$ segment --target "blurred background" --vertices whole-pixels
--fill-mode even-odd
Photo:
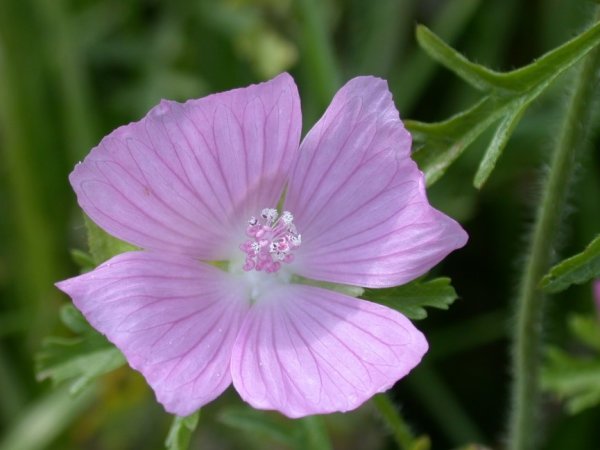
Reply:
[[[427,57],[415,44],[414,25],[422,22],[474,61],[502,70],[518,67],[571,38],[589,22],[589,2],[581,0],[169,0],[0,0],[0,449],[161,449],[171,420],[156,402],[141,376],[126,367],[115,371],[74,399],[64,389],[35,379],[33,357],[45,335],[70,335],[59,319],[59,307],[68,301],[52,284],[78,272],[69,250],[86,247],[82,218],[67,180],[68,173],[104,135],[120,125],[140,118],[162,98],[185,100],[267,79],[284,70],[292,73],[300,89],[305,132],[322,113],[339,86],[357,74],[373,74],[387,79],[402,117],[427,121],[440,120],[460,111],[477,99],[477,93]],[[435,311],[416,325],[426,331],[432,349],[422,365],[394,388],[393,397],[416,434],[430,434],[434,449],[445,449],[476,442],[500,448],[508,406],[509,356],[507,333],[510,326],[512,298],[519,275],[521,254],[532,218],[538,182],[556,135],[570,80],[566,74],[527,112],[487,185],[479,192],[470,183],[490,134],[472,147],[430,191],[431,202],[464,224],[472,239],[467,247],[450,256],[435,273],[451,276],[460,298],[448,311]],[[246,431],[231,420],[231,413],[243,405],[232,390],[203,410],[191,449],[288,448],[256,430]],[[599,232],[600,156],[595,145],[579,174],[562,238],[565,256],[579,251]],[[596,449],[600,447],[600,408],[567,416],[558,400],[549,396],[545,404],[548,432],[544,449]],[[372,406],[367,405],[353,413],[324,418],[335,449],[393,448],[392,440]],[[564,319],[570,311],[592,313],[591,289],[583,285],[551,300],[546,340],[563,344],[570,339]],[[268,413],[267,419],[293,435],[302,425]]]

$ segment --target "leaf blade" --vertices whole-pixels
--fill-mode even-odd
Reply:
[[[448,278],[443,277],[424,282],[417,280],[401,286],[393,288],[381,290],[369,290],[365,292],[365,298],[372,301],[382,304],[398,311],[405,315],[410,319],[417,320],[423,319],[427,317],[427,311],[424,307],[428,307],[446,310],[458,297]]]
[[[496,164],[514,131],[531,102],[532,101],[523,101],[515,105],[506,115],[500,123],[481,161],[474,178],[474,185],[477,189],[481,189],[491,174]]]
[[[573,284],[582,284],[594,278],[600,277],[600,234],[580,253],[564,260],[553,267],[550,270],[542,279],[540,285],[543,290],[547,293],[557,293],[564,290]]]
[[[452,71],[463,80],[475,88],[482,91],[490,91],[496,89],[513,89],[511,83],[506,81],[502,73],[491,70],[478,64],[472,62],[460,53],[446,43],[430,29],[423,25],[417,25],[416,34],[417,41],[421,48],[433,59],[445,67]]]

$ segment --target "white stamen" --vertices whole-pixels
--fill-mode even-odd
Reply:
[[[277,210],[272,208],[266,208],[261,211],[260,220],[253,216],[249,219],[246,233],[250,239],[240,245],[240,249],[246,253],[246,259],[243,269],[247,271],[255,270],[270,273],[277,272],[280,268],[282,263],[290,263],[294,257],[292,251],[299,247],[301,243],[301,237],[293,223],[294,217],[289,211],[284,211],[280,217]]]

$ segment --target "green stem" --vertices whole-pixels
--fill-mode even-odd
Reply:
[[[544,297],[537,284],[552,262],[553,247],[558,231],[579,152],[583,146],[586,132],[591,124],[592,102],[596,73],[600,66],[600,53],[597,48],[587,56],[577,76],[560,135],[555,148],[548,176],[545,182],[541,201],[538,208],[530,247],[517,299],[516,325],[513,336],[513,350],[512,361],[513,369],[512,408],[509,424],[508,448],[512,450],[529,450],[535,448],[535,435],[538,428],[539,374]],[[595,20],[600,19],[600,9],[598,7]]]
[[[373,397],[372,401],[382,417],[392,432],[399,449],[406,450],[414,448],[415,439],[409,427],[405,422],[398,410],[386,394],[379,394]]]
[[[310,416],[303,419],[302,421],[304,428],[306,438],[307,448],[318,450],[332,450],[332,446],[329,437],[323,418],[318,416]]]

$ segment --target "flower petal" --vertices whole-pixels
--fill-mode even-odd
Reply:
[[[174,251],[207,260],[227,259],[240,243],[230,236],[242,234],[248,217],[268,206],[275,206],[281,194],[291,161],[298,147],[301,124],[298,92],[292,78],[286,73],[268,82],[213,95],[181,104],[173,101],[163,101],[149,112],[142,120],[119,128],[106,137],[69,176],[80,205],[95,222],[114,236],[146,249]]]
[[[231,369],[234,386],[244,400],[259,409],[275,409],[290,417],[353,410],[376,393],[385,391],[419,363],[427,348],[425,337],[401,314],[380,305],[316,287],[299,285],[285,285],[271,291],[260,299],[250,311],[241,329],[233,350]]]
[[[371,77],[359,77],[348,82],[336,95],[325,114],[305,138],[293,167],[287,195],[285,208],[293,213],[295,223],[302,236],[302,245],[296,252],[293,270],[302,276],[319,280],[371,287],[385,287],[401,284],[422,275],[453,250],[466,244],[467,235],[455,221],[429,206],[424,187],[424,177],[410,157],[411,138],[400,120],[385,81]]]
[[[142,373],[168,412],[182,416],[190,414],[222,393],[231,383],[229,366],[232,347],[248,307],[243,288],[230,282],[229,275],[215,268],[183,256],[159,255],[148,252],[132,252],[119,255],[86,274],[60,282],[56,286],[72,297],[76,306],[93,326],[102,333],[123,352],[131,367]]]

